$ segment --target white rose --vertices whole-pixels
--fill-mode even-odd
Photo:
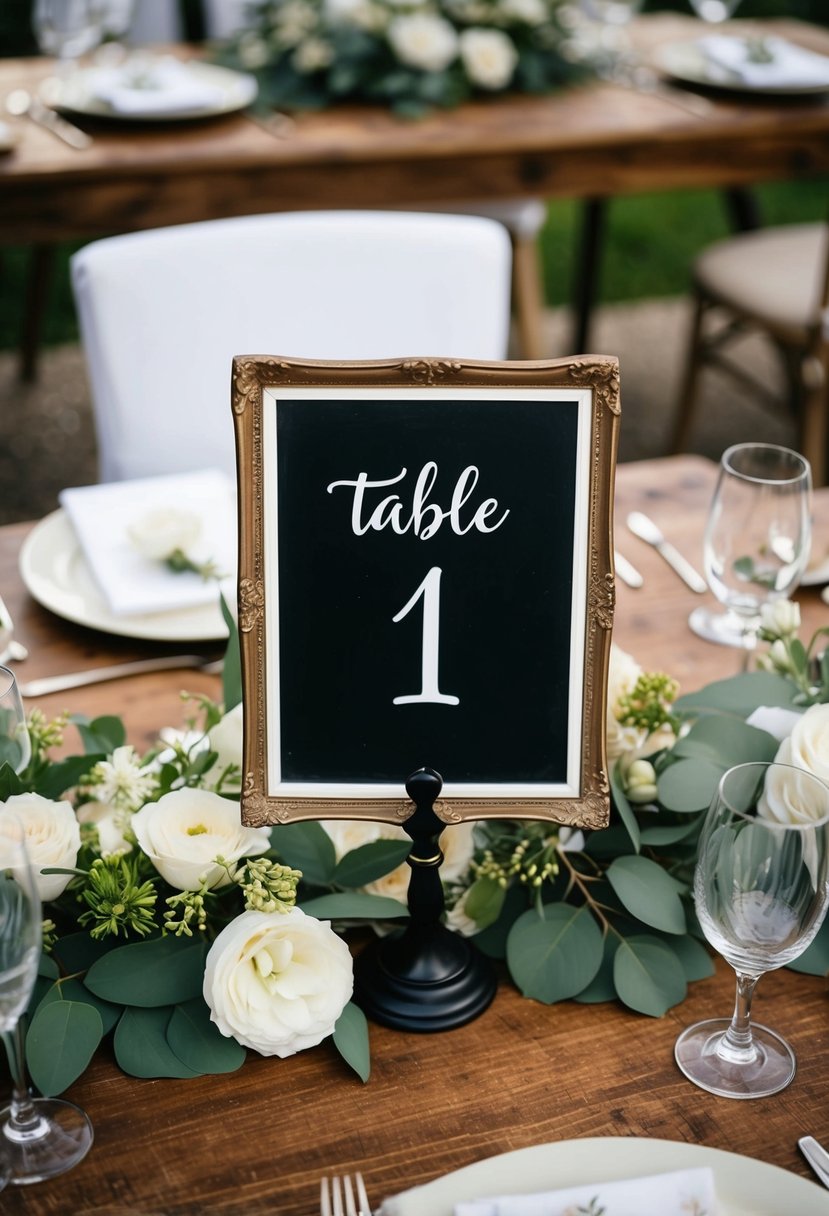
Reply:
[[[25,793],[11,796],[0,806],[17,817],[23,823],[29,860],[34,872],[37,887],[42,901],[54,900],[63,892],[71,879],[71,875],[42,875],[43,868],[74,868],[81,843],[79,826],[71,803],[64,801],[53,801],[34,793]],[[0,868],[15,869],[11,862],[11,855],[3,858],[4,842],[0,837]]]
[[[264,1055],[285,1057],[315,1045],[333,1032],[337,1020],[350,998],[353,987],[352,959],[346,943],[333,932],[329,923],[316,920],[295,907],[284,913],[243,912],[220,933],[207,954],[202,995],[211,1010],[211,1017],[222,1034]]]
[[[243,705],[241,702],[222,717],[222,719],[208,732],[208,742],[210,750],[217,752],[218,757],[212,772],[217,778],[228,765],[235,765],[241,772],[243,760],[242,754],[243,740]]]
[[[149,560],[164,561],[177,550],[187,553],[198,538],[201,531],[201,522],[199,516],[190,511],[170,506],[153,509],[127,527],[127,533],[132,543],[141,555]]]
[[[788,742],[790,749],[790,763],[805,769],[819,777],[825,782],[829,782],[829,704],[819,704],[812,706],[801,715],[795,724]],[[781,753],[786,745],[785,740],[778,754],[778,759],[783,760]]]
[[[346,820],[320,821],[323,827],[334,843],[337,860],[357,847],[379,839],[410,840],[403,829],[391,824]],[[457,882],[466,873],[474,851],[473,825],[470,821],[445,828],[439,839],[440,847],[444,854],[444,861],[440,868],[440,876],[443,882]],[[387,875],[365,885],[361,890],[406,902],[409,882],[410,868],[404,861]]]
[[[803,714],[799,711],[795,711],[780,707],[774,707],[760,706],[754,710],[747,719],[747,724],[763,730],[780,742],[788,736]]]
[[[131,821],[130,813],[113,807],[110,803],[94,800],[84,804],[78,811],[77,818],[80,824],[94,826],[97,833],[99,850],[102,856],[121,855],[131,852],[134,844],[125,837],[125,832]]]
[[[227,884],[228,879],[226,868],[215,861],[219,855],[230,864],[244,857],[264,854],[269,849],[270,839],[268,828],[248,828],[241,825],[239,803],[224,798],[209,790],[182,788],[165,795],[156,802],[147,804],[132,817],[131,825],[140,846],[166,881],[179,890],[197,890],[204,880],[210,889]]]
[[[781,598],[763,603],[761,610],[761,623],[762,629],[778,638],[792,637],[798,634],[801,624],[800,607],[798,603]]]
[[[511,39],[501,30],[473,28],[462,32],[459,39],[461,58],[468,77],[475,85],[488,90],[497,90],[505,88],[511,80],[518,61],[518,53]]]
[[[763,817],[785,823],[807,823],[825,818],[829,806],[829,788],[808,780],[799,780],[796,769],[805,770],[829,784],[829,704],[814,705],[798,717],[790,736],[780,744],[775,759],[783,767],[769,771],[763,794],[758,802],[758,813]]]
[[[544,0],[502,0],[501,10],[504,15],[510,18],[533,26],[543,24],[548,18],[548,10]]]
[[[402,63],[421,70],[435,72],[443,71],[456,58],[458,49],[458,36],[453,26],[442,17],[415,13],[394,18],[389,25],[388,40],[394,52]]]

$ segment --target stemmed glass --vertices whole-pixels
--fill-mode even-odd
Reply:
[[[31,746],[23,707],[14,673],[7,667],[0,665],[0,768],[6,762],[17,774],[27,767],[31,756]]]
[[[787,597],[798,584],[808,561],[811,539],[810,499],[811,495],[811,471],[807,460],[796,452],[773,444],[747,443],[730,446],[721,457],[719,477],[709,513],[704,540],[704,565],[707,582],[718,601],[726,606],[726,613],[714,613],[703,607],[693,611],[688,621],[693,631],[705,639],[750,650],[755,648],[762,607],[766,602]]]
[[[58,74],[65,79],[70,73],[78,58],[98,45],[103,35],[104,5],[101,0],[35,0],[32,12],[32,27],[40,49],[46,54],[56,56],[58,60]]]
[[[691,7],[700,18],[708,23],[717,24],[726,20],[732,16],[741,0],[690,0]]]
[[[751,1003],[756,983],[765,972],[789,964],[808,947],[820,927],[829,903],[829,787],[811,773],[782,763],[748,763],[733,768],[723,775],[701,830],[693,888],[697,916],[705,937],[734,969],[738,978],[734,1016],[695,1023],[678,1037],[674,1054],[681,1071],[698,1086],[721,1097],[744,1098],[765,1097],[786,1087],[796,1072],[795,1056],[789,1045],[774,1031],[750,1021]]]
[[[92,1126],[85,1112],[73,1104],[59,1099],[33,1097],[29,1088],[25,1064],[23,1017],[35,983],[42,944],[42,919],[40,899],[34,871],[27,856],[25,827],[21,820],[6,809],[0,809],[0,1030],[8,1056],[13,1086],[11,1103],[0,1112],[0,1159],[7,1159],[10,1183],[19,1185],[37,1182],[63,1173],[79,1162],[87,1153],[93,1141]]]
[[[595,30],[596,42],[593,52],[595,69],[602,78],[617,81],[634,62],[627,37],[626,28],[642,7],[643,0],[581,0],[581,11]]]

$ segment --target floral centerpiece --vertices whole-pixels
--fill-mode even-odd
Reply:
[[[368,1032],[363,1013],[352,1003],[352,958],[344,937],[356,923],[387,929],[405,918],[409,840],[395,826],[341,821],[249,829],[239,823],[242,730],[237,639],[232,636],[225,665],[223,706],[199,697],[185,731],[168,731],[145,756],[133,751],[118,717],[45,719],[37,710],[30,714],[31,760],[22,772],[0,766],[0,808],[23,819],[45,909],[44,954],[29,1011],[27,1058],[35,1085],[45,1094],[61,1093],[83,1072],[105,1035],[111,1035],[115,1060],[131,1076],[183,1078],[237,1069],[249,1050],[283,1057],[329,1039],[364,1081],[370,1074]],[[613,648],[608,707],[608,742],[614,809],[610,828],[587,834],[543,822],[493,821],[448,827],[442,840],[448,923],[498,960],[524,995],[549,1004],[571,997],[586,1004],[617,999],[633,1010],[657,1017],[684,998],[688,984],[713,970],[694,915],[689,890],[699,825],[721,775],[736,762],[781,758],[829,779],[829,659],[814,657],[825,628],[803,647],[796,606],[778,603],[766,611],[763,636],[770,646],[757,669],[680,698],[670,676],[644,672],[632,658]],[[829,929],[826,925],[795,967],[818,975],[829,971]],[[77,732],[83,751],[57,760],[52,756],[69,728]]]
[[[250,5],[247,26],[219,53],[222,61],[257,75],[260,104],[287,109],[317,108],[346,99],[387,104],[399,113],[416,116],[435,106],[452,107],[475,95],[490,95],[507,91],[543,93],[580,76],[576,7],[565,0],[266,0]]]

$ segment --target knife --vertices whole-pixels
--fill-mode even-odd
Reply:
[[[644,580],[640,572],[621,554],[615,550],[614,557],[615,570],[619,577],[631,588],[642,588]]]
[[[100,682],[146,673],[187,668],[200,669],[209,674],[221,672],[223,660],[213,661],[197,655],[178,655],[151,658],[83,671],[32,680],[18,685],[22,698],[31,698],[72,689]]]
[[[627,518],[627,526],[636,536],[654,547],[672,568],[695,593],[701,594],[706,592],[707,584],[700,574],[693,567],[665,538],[658,526],[648,517],[640,512],[631,512]]]
[[[798,1139],[798,1146],[817,1177],[825,1185],[829,1189],[829,1154],[817,1141],[814,1137],[806,1136]]]

